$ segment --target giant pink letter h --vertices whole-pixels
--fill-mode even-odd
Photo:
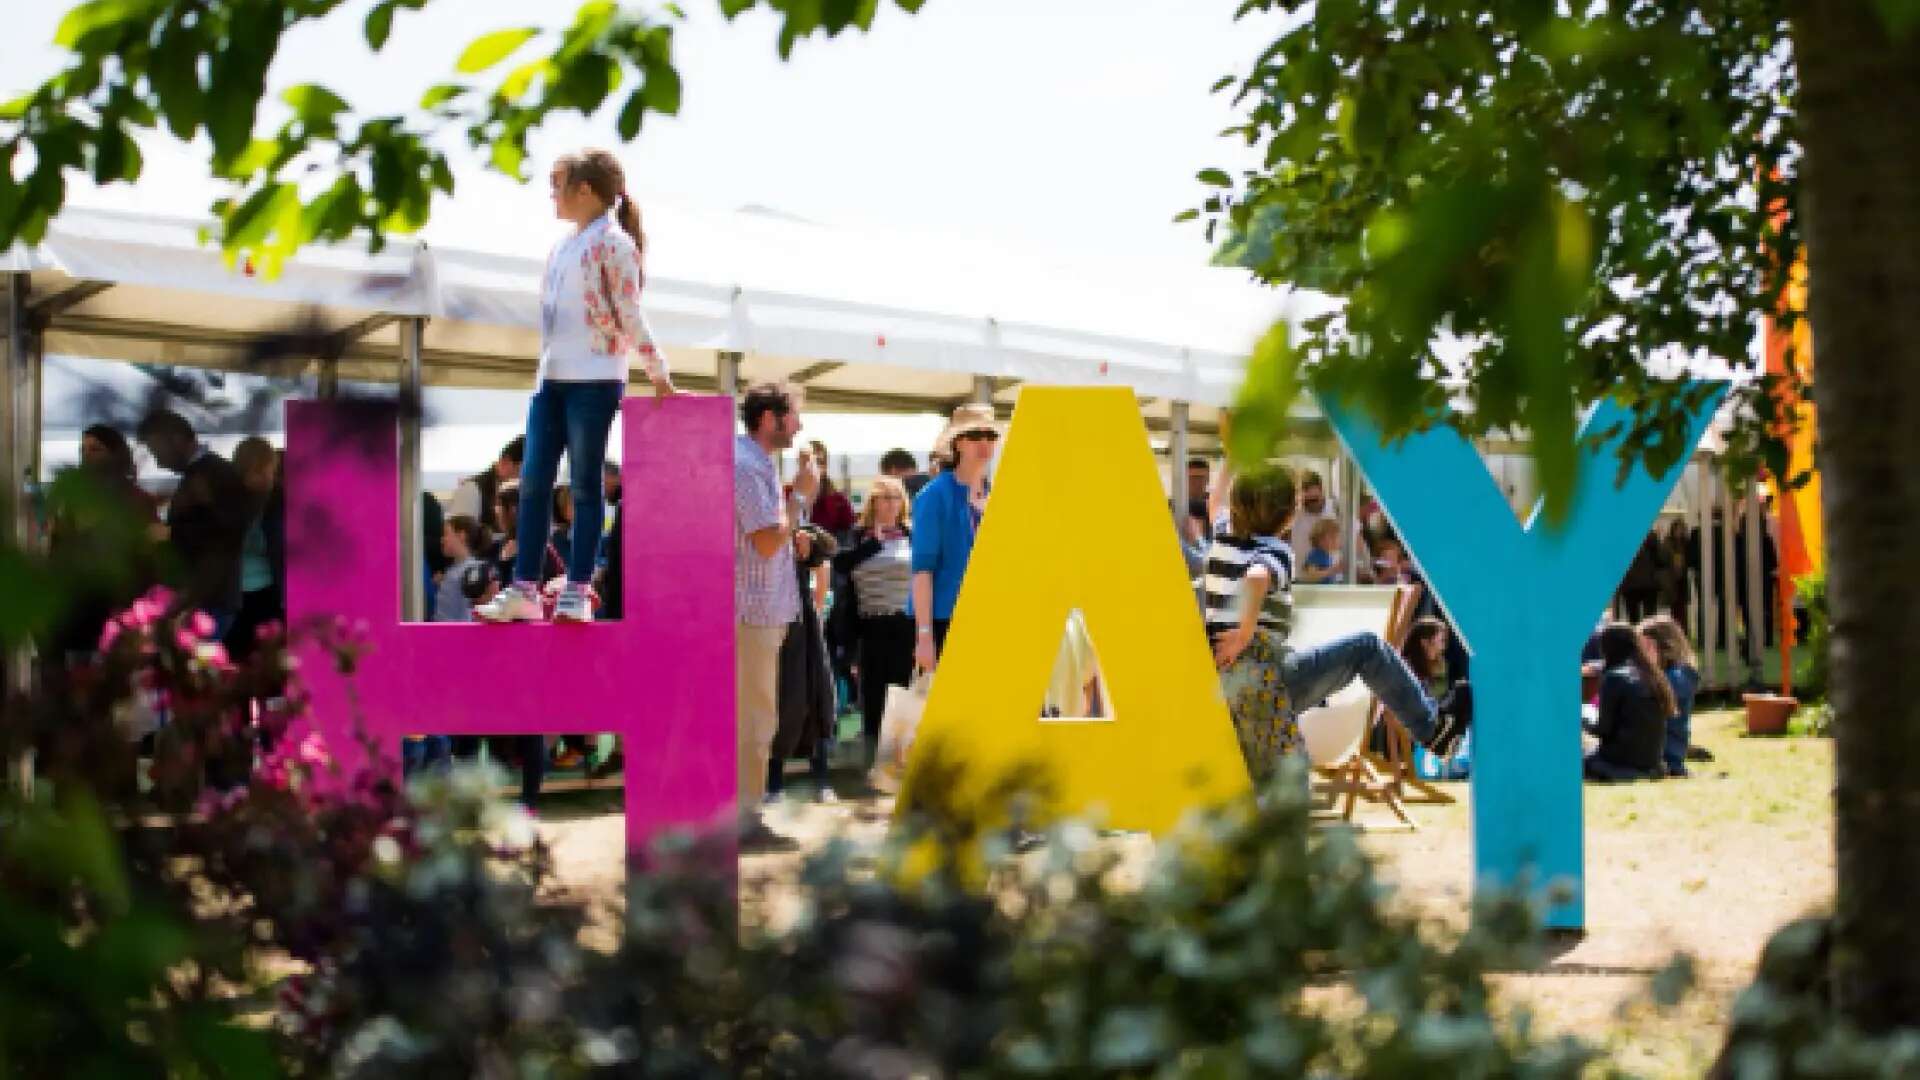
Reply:
[[[370,649],[348,679],[317,648],[305,648],[302,670],[317,721],[337,757],[349,762],[361,755],[354,728],[356,717],[390,754],[402,735],[617,732],[625,742],[627,848],[637,854],[660,828],[731,826],[725,813],[735,800],[732,452],[730,402],[723,398],[685,397],[624,403],[623,495],[624,619],[585,625],[400,623],[399,501],[395,417],[318,402],[287,403],[288,609],[293,625],[314,616],[341,616],[363,627]],[[403,577],[411,585],[421,579],[417,568]]]

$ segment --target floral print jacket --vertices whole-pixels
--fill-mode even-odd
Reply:
[[[580,256],[586,318],[592,351],[606,356],[625,356],[630,351],[637,352],[650,378],[658,378],[661,372],[660,356],[639,303],[644,277],[641,252],[632,239],[618,226],[610,222],[599,228],[599,233],[582,247]]]

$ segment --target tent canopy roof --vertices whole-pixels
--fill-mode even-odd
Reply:
[[[1071,267],[1010,252],[829,228],[762,211],[719,214],[649,207],[647,314],[683,385],[713,388],[722,351],[742,353],[744,381],[783,377],[803,384],[818,408],[937,412],[972,396],[975,376],[992,378],[1001,404],[1023,383],[1129,386],[1146,400],[1150,420],[1165,418],[1172,400],[1192,403],[1196,429],[1206,430],[1237,389],[1250,343],[1286,309],[1287,297],[1225,268]],[[266,337],[298,330],[294,367],[325,352],[340,357],[340,378],[391,381],[396,377],[400,319],[426,316],[424,367],[429,384],[509,389],[530,387],[538,351],[538,283],[545,250],[560,226],[552,222],[504,223],[483,240],[506,251],[481,251],[399,239],[375,254],[358,245],[305,247],[271,279],[250,264],[230,266],[200,221],[73,207],[58,216],[40,246],[5,253],[0,269],[30,274],[31,299],[49,353],[231,369],[258,369],[257,346]]]

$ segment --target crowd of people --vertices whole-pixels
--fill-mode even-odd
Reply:
[[[912,452],[891,449],[859,505],[834,486],[826,446],[799,448],[793,481],[783,484],[777,462],[803,429],[797,391],[765,382],[742,394],[734,453],[736,668],[739,808],[753,828],[763,799],[783,790],[788,759],[810,762],[817,798],[835,798],[827,773],[842,705],[857,707],[868,760],[876,753],[888,690],[937,669],[992,488],[990,474],[1002,428],[989,404],[956,408],[921,471]],[[555,215],[574,227],[550,254],[542,284],[542,352],[524,434],[456,488],[448,504],[422,494],[422,599],[430,620],[583,623],[622,617],[621,470],[606,454],[612,421],[637,358],[658,396],[678,394],[639,305],[646,240],[618,161],[597,149],[560,158],[549,174]],[[1298,714],[1359,679],[1428,750],[1443,759],[1457,750],[1473,719],[1467,655],[1430,593],[1400,648],[1371,632],[1313,644],[1291,640],[1295,584],[1419,583],[1419,570],[1371,497],[1359,504],[1354,534],[1343,537],[1340,511],[1319,473],[1266,465],[1236,476],[1197,457],[1188,462],[1179,537],[1245,762],[1256,780],[1272,775],[1284,755],[1302,752]],[[147,576],[171,571],[184,602],[206,613],[232,653],[245,657],[264,629],[285,619],[286,535],[279,454],[262,438],[240,442],[231,461],[212,451],[178,413],[157,410],[136,431],[158,465],[180,475],[163,517],[138,483],[129,442],[110,426],[87,429],[81,467],[163,545]],[[1697,563],[1698,537],[1653,536],[1623,586],[1623,605],[1642,625],[1610,624],[1595,635],[1587,672],[1597,681],[1588,774],[1609,779],[1684,774],[1689,709],[1698,680],[1687,644],[1685,596],[1668,597],[1677,619],[1654,614],[1649,598]],[[1069,617],[1066,646],[1041,716],[1099,709],[1105,696],[1084,627]],[[489,754],[520,769],[522,801],[534,805],[547,770],[585,764],[587,737],[488,739]],[[49,655],[90,652],[106,614],[146,585],[134,580],[86,599]],[[481,738],[424,736],[405,740],[404,760],[414,770],[480,752]],[[89,544],[86,521],[55,522],[54,545]],[[619,751],[596,767],[609,773],[622,765]],[[562,457],[570,464],[567,485],[557,483]]]

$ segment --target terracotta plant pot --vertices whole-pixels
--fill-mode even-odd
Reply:
[[[1743,698],[1746,710],[1748,734],[1759,736],[1783,735],[1798,704],[1794,697],[1762,693],[1747,693]]]

